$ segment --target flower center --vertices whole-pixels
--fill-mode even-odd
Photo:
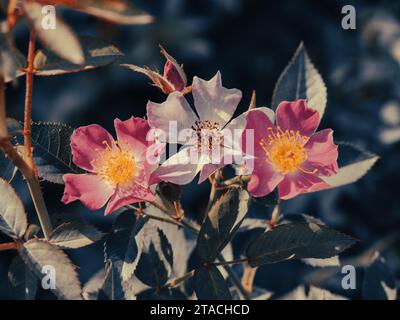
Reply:
[[[220,145],[222,141],[222,135],[220,131],[220,125],[216,122],[212,122],[208,120],[203,121],[199,120],[195,121],[195,125],[192,126],[193,131],[194,130],[197,137],[197,148],[203,152],[209,154],[213,149],[216,145]]]
[[[131,151],[127,148],[125,148],[115,141],[115,147],[113,148],[105,141],[101,142],[105,145],[105,150],[95,149],[99,154],[99,158],[93,160],[92,164],[98,175],[114,186],[122,186],[130,184],[134,178],[137,172],[137,165],[134,157]]]
[[[286,174],[298,170],[300,170],[306,173],[316,173],[316,169],[310,172],[303,169],[299,166],[307,159],[307,154],[304,147],[305,143],[308,141],[308,137],[301,135],[299,131],[288,130],[284,131],[280,128],[276,131],[271,127],[267,129],[269,130],[268,140],[262,139],[259,143],[263,149],[268,159],[274,166],[276,170],[284,174]]]

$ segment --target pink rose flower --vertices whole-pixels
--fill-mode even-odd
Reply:
[[[105,213],[107,215],[128,204],[145,201],[154,201],[154,196],[149,188],[149,178],[155,166],[147,161],[147,151],[154,145],[154,141],[147,141],[146,137],[150,127],[146,120],[133,117],[125,121],[115,119],[114,124],[118,138],[117,142],[103,127],[95,124],[81,127],[75,130],[71,137],[71,145],[73,162],[81,168],[89,172],[85,174],[65,174],[63,178],[65,182],[65,189],[62,201],[66,204],[79,199],[89,209],[96,210],[102,207],[108,202]]]
[[[165,142],[183,144],[181,149],[162,164],[153,174],[152,183],[157,183],[161,181],[169,182],[180,185],[190,183],[200,171],[199,184],[206,179],[219,168],[232,163],[235,153],[233,131],[243,129],[245,125],[245,116],[239,117],[231,121],[233,115],[242,96],[241,90],[235,89],[228,89],[223,87],[220,73],[218,72],[209,82],[194,76],[192,87],[192,93],[195,107],[197,114],[193,111],[183,94],[177,91],[170,94],[165,102],[160,104],[149,101],[147,105],[147,115],[150,126],[165,133]],[[173,133],[181,133],[186,132],[185,139],[181,140]],[[171,123],[176,123],[176,132],[172,132]],[[241,130],[238,139],[240,144]]]
[[[317,111],[308,107],[306,100],[298,100],[294,102],[283,101],[277,108],[276,115],[276,127],[273,119],[260,109],[272,110],[265,108],[255,109],[247,114],[247,122],[246,129],[254,129],[254,151],[247,152],[252,149],[245,144],[245,130],[242,137],[244,151],[253,162],[253,170],[248,186],[248,191],[255,197],[265,196],[274,190],[277,185],[280,199],[289,199],[303,193],[329,188],[328,184],[322,180],[320,176],[330,176],[336,174],[338,170],[337,160],[338,156],[337,146],[333,141],[333,132],[330,128],[315,133],[319,123],[319,115]]]

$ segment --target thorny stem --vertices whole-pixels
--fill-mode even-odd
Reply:
[[[19,243],[17,242],[12,242],[8,243],[1,243],[0,246],[0,251],[4,251],[9,250],[18,249],[19,247]]]
[[[31,169],[31,173],[29,176],[25,176],[28,187],[45,237],[47,240],[52,232],[52,227],[45,202],[44,201],[37,174],[37,170],[33,161],[31,138],[31,125],[32,105],[33,83],[33,75],[34,69],[33,64],[35,52],[36,33],[32,30],[30,33],[28,52],[26,74],[26,90],[25,103],[24,126],[24,154],[26,162]]]
[[[33,93],[33,71],[34,73],[33,63],[35,51],[35,43],[36,35],[33,29],[30,33],[27,61],[28,64],[26,70],[26,88],[25,103],[24,126],[24,152],[26,160],[29,166],[35,170],[32,153],[31,134],[32,95]]]

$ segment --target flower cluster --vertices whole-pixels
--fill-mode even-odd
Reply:
[[[243,94],[237,89],[228,89],[222,86],[221,74],[218,72],[209,82],[194,76],[191,88],[194,104],[194,111],[180,90],[171,90],[165,102],[159,103],[149,101],[147,105],[147,120],[134,118],[124,121],[115,119],[115,126],[118,139],[115,141],[109,133],[97,124],[76,129],[71,138],[71,145],[74,163],[89,173],[83,174],[68,174],[64,175],[65,191],[62,200],[65,204],[79,199],[88,209],[98,209],[108,203],[104,214],[109,214],[126,205],[139,202],[152,202],[154,198],[152,186],[162,181],[180,185],[188,184],[200,173],[199,184],[205,180],[217,170],[227,165],[234,166],[251,177],[246,188],[253,197],[261,197],[270,193],[278,186],[280,199],[289,199],[303,193],[329,188],[323,177],[336,174],[338,170],[337,160],[338,156],[337,146],[333,141],[333,132],[330,128],[316,132],[320,119],[318,112],[308,106],[306,100],[282,101],[275,112],[267,107],[253,108],[233,119],[233,116]],[[182,145],[179,151],[158,165],[160,152],[156,153],[155,161],[150,161],[149,154],[154,155],[154,149],[161,151],[166,143],[170,144],[170,149],[178,144]],[[176,62],[168,58],[165,68],[166,78],[174,73],[175,83],[179,83],[176,77],[182,70],[177,71]],[[186,85],[182,81],[178,86],[181,91]]]

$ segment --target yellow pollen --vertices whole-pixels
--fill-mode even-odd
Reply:
[[[107,141],[102,141],[105,147],[103,150],[97,149],[95,150],[99,153],[99,157],[91,162],[97,174],[114,186],[124,186],[130,184],[135,177],[137,171],[137,167],[135,159],[132,153],[129,149],[122,146],[117,142],[113,141],[114,147],[112,148]],[[126,145],[126,142],[122,143]]]
[[[277,131],[270,127],[267,130],[269,131],[268,140],[262,139],[259,143],[263,149],[268,159],[273,165],[276,170],[284,174],[287,174],[297,170],[307,173],[313,174],[317,172],[317,169],[312,171],[308,171],[300,167],[303,162],[307,159],[307,154],[304,147],[309,138],[301,135],[299,131],[287,130],[283,131],[279,126]]]

